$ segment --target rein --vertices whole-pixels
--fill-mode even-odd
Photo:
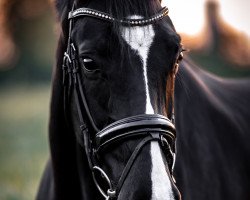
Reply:
[[[71,33],[73,25],[73,20],[78,17],[90,17],[109,22],[118,22],[123,25],[132,26],[143,26],[154,23],[159,20],[163,19],[168,13],[168,9],[165,7],[159,11],[159,13],[149,18],[137,19],[127,19],[119,20],[106,13],[87,8],[81,8],[74,10],[74,5],[69,15],[69,33],[67,49],[64,55],[62,68],[63,72],[64,98],[64,106],[65,112],[67,112],[69,99],[73,88],[74,96],[80,123],[80,128],[83,139],[89,167],[91,169],[94,182],[99,191],[106,200],[109,199],[117,198],[134,162],[144,146],[153,141],[158,141],[164,152],[168,162],[168,164],[172,169],[175,157],[175,149],[176,133],[174,123],[164,116],[156,114],[152,115],[143,114],[122,119],[113,123],[101,130],[98,129],[92,116],[88,104],[83,88],[84,88],[79,70],[78,56],[77,51],[71,37]],[[137,137],[143,138],[136,147],[122,172],[117,185],[114,186],[105,171],[100,167],[98,157],[103,150],[115,143],[128,140]],[[105,179],[110,188],[105,192],[103,189],[96,176],[97,172],[102,175],[100,178]],[[172,120],[173,118],[174,113],[172,113]]]

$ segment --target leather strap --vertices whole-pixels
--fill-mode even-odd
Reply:
[[[161,115],[156,114],[152,115],[144,114],[143,115],[139,115],[126,118],[123,119],[115,122],[104,128],[104,129],[97,133],[95,139],[97,152],[101,150],[103,148],[111,144],[120,140],[126,140],[131,137],[140,136],[144,136],[146,132],[147,133],[149,132],[153,134],[154,133],[161,133],[162,136],[168,139],[168,141],[170,140],[174,141],[176,137],[175,128],[173,124],[171,123],[169,119]]]
[[[148,143],[152,141],[160,141],[160,137],[158,133],[158,137],[153,136],[149,134],[149,135],[142,140],[136,147],[129,159],[123,171],[116,187],[115,193],[119,195],[121,189],[135,161],[137,157],[141,151],[144,146]]]

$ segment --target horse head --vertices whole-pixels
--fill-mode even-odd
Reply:
[[[168,15],[168,9],[161,7],[160,1],[156,0],[104,1],[98,0],[85,1],[81,0],[57,2],[57,6],[62,28],[62,38],[64,45],[64,57],[58,58],[63,60],[63,72],[65,115],[68,125],[74,132],[78,142],[85,151],[86,162],[81,165],[87,165],[92,176],[91,180],[106,199],[116,198],[120,200],[131,199],[181,199],[180,194],[175,184],[173,173],[175,146],[175,131],[173,120],[174,100],[173,96],[175,76],[178,70],[178,63],[182,58],[182,47],[179,36],[176,32]],[[93,188],[88,191],[95,192]]]

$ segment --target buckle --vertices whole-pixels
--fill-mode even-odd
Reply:
[[[104,198],[107,200],[111,199],[116,197],[116,192],[113,188],[110,180],[108,176],[100,167],[96,166],[94,166],[92,170],[93,178],[95,184],[97,188]],[[108,183],[109,187],[106,194],[105,192],[101,187],[97,181],[96,177],[95,176],[95,171],[98,171],[101,175],[102,178]]]

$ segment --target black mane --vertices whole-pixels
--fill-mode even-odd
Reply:
[[[153,15],[157,13],[160,6],[160,4],[159,0],[125,0],[127,1],[121,0],[106,0],[106,5],[108,6],[107,11],[114,16],[119,19],[121,19],[125,18],[129,15],[140,15],[146,17],[152,16]]]

